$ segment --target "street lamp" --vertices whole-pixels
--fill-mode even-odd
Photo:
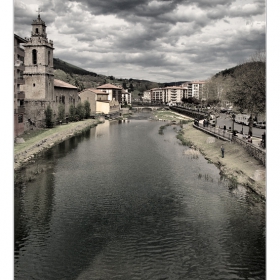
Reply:
[[[232,131],[234,137],[236,135],[234,129],[235,115],[234,113],[232,116],[233,123],[232,126]]]

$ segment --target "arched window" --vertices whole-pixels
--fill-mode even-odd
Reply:
[[[37,64],[37,52],[34,48],[34,50],[32,50],[32,60],[33,64]]]
[[[50,65],[50,51],[48,51],[48,65]]]
[[[38,28],[36,28],[36,34],[39,33]]]

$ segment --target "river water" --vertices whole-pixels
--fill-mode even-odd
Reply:
[[[70,139],[54,147],[19,173],[17,177],[29,178],[30,182],[15,186],[15,254],[14,271],[15,279],[42,279],[46,280],[71,279],[132,279],[162,280],[167,279],[265,279],[265,205],[239,185],[233,189],[227,180],[221,177],[219,170],[200,155],[190,153],[190,148],[182,145],[175,137],[179,126],[171,125],[163,130],[163,135],[159,134],[159,127],[166,123],[146,120],[140,115],[127,122],[105,122],[79,136]]]

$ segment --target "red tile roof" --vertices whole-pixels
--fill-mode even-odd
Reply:
[[[97,89],[120,89],[121,91],[121,88],[111,84],[103,84],[105,85],[98,86]]]
[[[86,88],[88,89],[84,89],[81,93],[85,91],[90,91],[94,93],[98,94],[102,95],[101,94],[105,95],[109,95],[109,93],[107,93],[95,88]]]
[[[78,88],[70,84],[60,80],[54,79],[54,87],[58,87],[69,88],[77,89]]]

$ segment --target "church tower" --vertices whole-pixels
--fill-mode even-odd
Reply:
[[[53,62],[53,42],[47,38],[46,27],[45,23],[40,17],[39,13],[37,20],[33,20],[32,27],[31,36],[23,46],[25,47],[25,57],[24,61],[25,69],[23,75],[25,82],[23,89],[25,92],[25,99],[48,101],[54,100],[54,85]]]

